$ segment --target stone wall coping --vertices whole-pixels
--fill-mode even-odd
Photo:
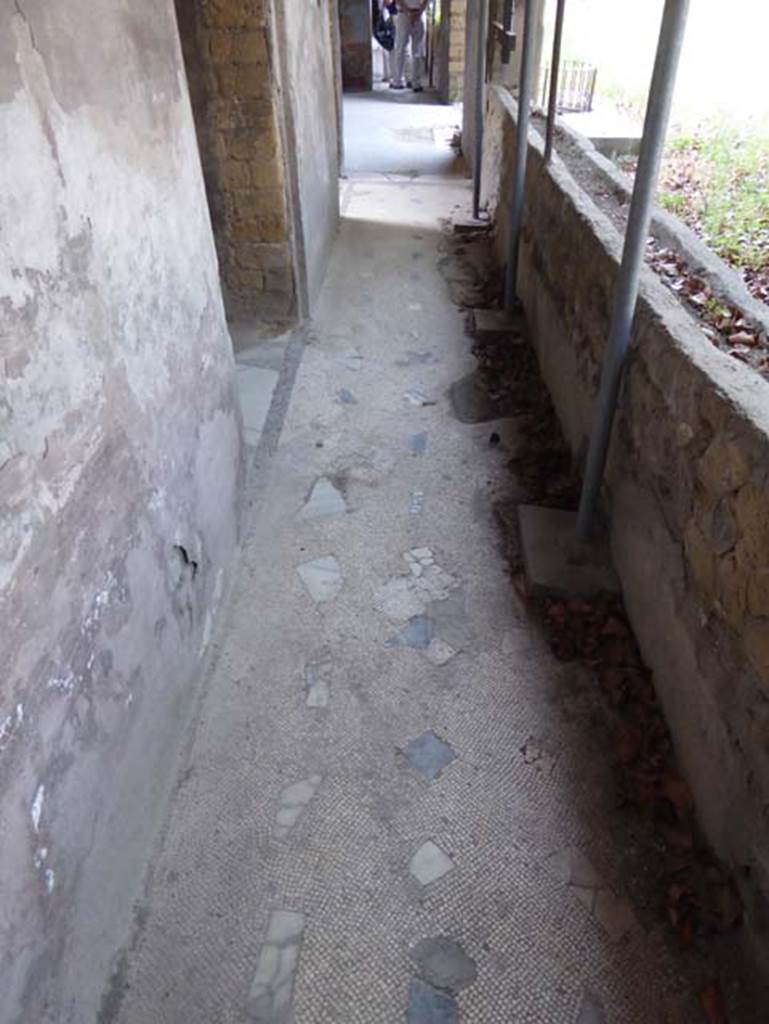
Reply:
[[[716,254],[679,218],[655,205],[652,220],[652,229],[659,237],[663,245],[674,250],[689,266],[693,273],[707,281],[716,296],[732,305],[739,307],[752,327],[769,335],[769,308],[751,295],[738,272]],[[632,178],[596,149],[593,143],[570,125],[558,121],[557,130],[568,138],[606,181],[608,187],[622,195],[624,200],[629,203],[632,193]]]
[[[769,383],[753,369],[713,346],[702,332],[694,315],[663,285],[654,271],[646,266],[642,272],[640,304],[663,322],[672,342],[698,370],[708,376],[724,401],[732,407],[733,413],[764,433],[769,444]],[[609,217],[570,172],[566,163],[557,154],[547,170],[618,266],[622,251],[622,237]],[[684,225],[663,211],[657,210],[654,220],[655,229],[658,221],[691,249],[691,263],[705,266],[722,281],[725,290],[730,287],[735,295],[739,291],[753,308],[763,305],[752,298],[736,273],[714,254]],[[559,126],[607,178],[612,187],[620,188],[630,197],[629,178],[602,156],[588,140],[565,126]],[[517,124],[517,102],[508,89],[498,84],[492,84],[489,96],[498,103]],[[544,160],[544,140],[533,127],[529,134],[529,146]],[[759,310],[762,324],[769,334],[769,314]],[[743,302],[733,299],[734,303],[742,308]]]

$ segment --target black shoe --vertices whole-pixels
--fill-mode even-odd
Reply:
[[[417,85],[413,86],[413,92],[416,93],[420,93],[424,91],[424,89],[422,85]]]
[[[395,90],[404,90],[406,87],[402,84],[391,82],[389,88]]]

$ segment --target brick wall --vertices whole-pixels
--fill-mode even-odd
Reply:
[[[282,110],[272,38],[269,0],[175,0],[220,267],[221,279],[228,315],[231,319],[254,318],[273,320],[290,319],[296,312],[297,305],[288,193],[284,167]]]
[[[448,30],[448,99],[453,101],[462,99],[464,87],[465,65],[465,35],[467,8],[467,0],[450,0],[450,18]]]
[[[440,27],[435,39],[435,52],[436,58],[435,83],[442,99],[447,103],[462,99],[465,79],[465,63],[467,0],[442,0]]]

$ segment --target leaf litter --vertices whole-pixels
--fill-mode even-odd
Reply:
[[[608,595],[589,600],[534,599],[529,593],[509,511],[499,510],[513,586],[520,599],[541,621],[556,659],[583,665],[599,691],[611,730],[613,764],[618,808],[640,824],[649,840],[644,855],[657,860],[652,874],[658,881],[658,909],[681,950],[700,948],[714,938],[739,929],[743,921],[743,907],[733,875],[709,847],[697,825],[693,796],[677,765],[672,739],[656,694],[652,674],[644,663],[622,600]],[[508,465],[519,493],[515,502],[574,509],[579,498],[580,481],[531,346],[502,339],[473,345],[480,376],[492,394],[511,399],[517,431],[521,441]],[[706,1024],[726,1024],[727,1018],[721,981],[716,977],[706,981],[697,996]],[[499,279],[491,275],[484,290],[478,277],[473,281],[476,295],[483,290],[488,306],[499,300]],[[735,335],[743,325],[732,315],[728,325]],[[521,751],[530,760],[537,753],[529,743]],[[461,259],[468,242],[465,236],[458,255]],[[747,344],[745,340],[733,338],[733,344]],[[490,245],[487,235],[478,244]]]

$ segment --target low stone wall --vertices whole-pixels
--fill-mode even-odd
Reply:
[[[712,347],[693,317],[647,268],[644,272],[631,352],[614,433],[604,497],[611,520],[612,547],[627,606],[671,727],[683,771],[692,787],[703,829],[719,854],[733,865],[746,902],[748,933],[766,952],[769,947],[769,488],[769,385],[752,370]],[[531,133],[519,286],[542,371],[566,436],[578,459],[586,450],[623,242],[617,230],[558,159],[546,169],[539,136]],[[508,197],[514,144],[516,107],[506,90],[492,86],[487,109],[484,173],[491,212],[495,215],[500,263],[507,252]],[[721,290],[734,296],[736,275],[709,254],[707,268]],[[585,152],[607,170],[585,142]],[[764,315],[753,305],[751,315]]]

